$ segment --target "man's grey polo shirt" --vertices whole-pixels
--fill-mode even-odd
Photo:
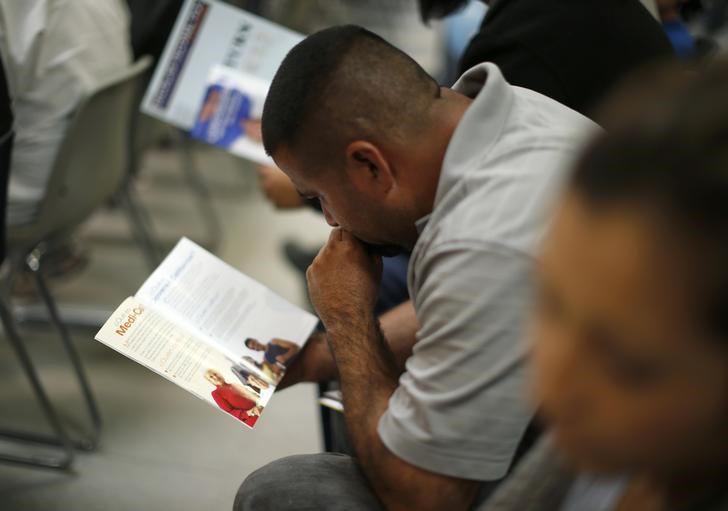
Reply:
[[[409,271],[409,286],[420,327],[413,353],[377,429],[383,442],[398,457],[418,467],[450,476],[485,481],[499,479],[506,473],[518,443],[533,413],[526,399],[525,326],[529,309],[532,259],[546,223],[549,208],[565,171],[586,136],[598,129],[592,121],[539,93],[509,85],[494,64],[484,63],[466,72],[452,88],[474,99],[458,125],[449,144],[441,172],[433,212],[418,222],[421,234],[412,254]]]

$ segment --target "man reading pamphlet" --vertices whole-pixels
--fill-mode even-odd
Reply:
[[[182,238],[163,262],[144,283],[135,295],[124,300],[95,336],[97,340],[152,370],[252,428],[267,404],[287,366],[309,336],[317,322],[316,317],[289,303],[259,283],[242,274],[186,238]]]

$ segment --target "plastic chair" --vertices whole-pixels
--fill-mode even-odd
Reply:
[[[116,197],[126,212],[131,230],[140,248],[150,270],[153,271],[162,261],[160,245],[154,232],[149,213],[140,201],[134,185],[140,170],[142,157],[155,141],[160,131],[161,124],[157,121],[146,116],[139,111],[144,92],[150,81],[153,73],[153,67],[150,65],[141,78],[135,99],[132,105],[131,122],[131,132],[128,141],[128,169],[126,177]],[[152,57],[143,57],[148,59],[152,62]]]
[[[57,306],[44,277],[43,256],[48,245],[65,239],[99,207],[107,203],[122,186],[128,170],[129,144],[132,109],[144,72],[150,66],[150,59],[143,58],[94,91],[79,104],[58,151],[44,197],[39,206],[36,218],[29,224],[9,228],[7,233],[9,270],[3,279],[3,292],[8,301],[14,276],[24,269],[30,270],[51,322],[58,331],[63,348],[68,356],[77,379],[91,420],[91,431],[75,444],[79,449],[92,450],[97,445],[101,427],[101,417],[78,353],[73,345],[67,328],[60,317]],[[41,441],[34,435],[16,435],[20,440]]]
[[[29,441],[36,443],[58,445],[61,449],[60,454],[40,456],[31,454],[27,455],[12,453],[0,453],[0,461],[50,468],[64,469],[70,467],[74,457],[74,451],[70,440],[63,429],[61,421],[52,404],[35,370],[23,341],[18,332],[12,315],[4,300],[0,300],[0,320],[9,343],[18,358],[21,367],[30,384],[37,401],[53,433],[52,435],[44,435],[23,431],[4,430],[0,431],[0,435],[6,439]],[[3,243],[0,252],[0,262],[5,260],[5,248],[4,244],[5,232],[5,215],[7,182],[9,175],[9,162],[14,132],[10,130],[0,137],[0,173],[2,196],[2,205],[0,219],[0,227]]]
[[[41,443],[51,443],[60,447],[59,453],[41,455],[35,454],[22,454],[18,452],[0,452],[0,461],[51,468],[65,469],[71,465],[74,457],[73,447],[62,426],[61,420],[53,407],[43,386],[31,362],[23,341],[17,331],[13,317],[6,303],[0,299],[0,318],[6,338],[17,357],[21,369],[28,380],[34,395],[52,431],[52,435],[42,435],[16,430],[8,430],[0,432],[0,436],[10,440],[22,439],[26,440],[30,437]],[[4,68],[0,63],[0,265],[6,259],[5,224],[7,201],[7,188],[10,171],[10,159],[14,136],[13,129],[13,116]]]

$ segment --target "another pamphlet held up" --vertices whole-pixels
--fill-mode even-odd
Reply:
[[[188,132],[195,138],[227,150],[234,154],[262,164],[271,164],[272,160],[266,155],[260,142],[259,123],[264,99],[273,76],[287,52],[301,40],[304,36],[276,24],[218,0],[187,0],[182,8],[144,97],[141,108],[144,113]]]

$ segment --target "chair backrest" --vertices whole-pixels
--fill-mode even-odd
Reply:
[[[169,128],[169,126],[154,118],[142,112],[141,109],[144,93],[152,79],[154,69],[151,65],[142,78],[143,86],[139,88],[138,93],[133,110],[131,123],[132,127],[132,139],[130,147],[130,163],[129,168],[131,176],[136,176],[139,170],[144,153],[150,148],[156,145]],[[143,58],[153,58],[151,56]]]
[[[12,242],[21,242],[25,245],[39,242],[51,236],[72,230],[89,217],[93,211],[111,198],[121,185],[128,172],[132,113],[134,103],[143,82],[144,72],[150,65],[151,59],[143,58],[96,89],[80,102],[71,121],[58,151],[44,197],[39,205],[36,218],[32,223],[13,230],[10,234]]]

